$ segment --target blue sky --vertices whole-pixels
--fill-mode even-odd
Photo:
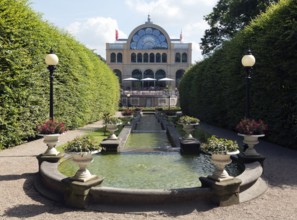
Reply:
[[[203,59],[199,46],[200,40],[208,26],[206,22],[203,20],[203,16],[208,15],[216,4],[218,0],[109,0],[105,1],[93,0],[29,0],[31,8],[35,11],[42,14],[43,19],[62,29],[67,31],[75,37],[79,41],[91,49],[96,49],[96,53],[98,53],[105,58],[105,43],[111,43],[115,41],[115,30],[119,30],[119,38],[127,38],[131,31],[138,26],[145,23],[149,14],[153,23],[158,25],[165,29],[171,38],[179,38],[181,31],[183,36],[183,43],[191,42],[193,50],[192,63]]]

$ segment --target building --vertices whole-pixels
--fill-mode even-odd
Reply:
[[[157,106],[174,106],[177,104],[178,96],[177,88],[180,80],[187,68],[191,65],[192,53],[192,43],[182,43],[182,33],[179,39],[171,39],[166,31],[161,27],[155,24],[151,20],[149,15],[148,20],[143,24],[137,27],[132,31],[127,39],[118,39],[118,34],[116,30],[116,41],[113,43],[106,43],[106,62],[119,78],[122,90],[122,94],[121,101],[123,106],[144,106],[148,107]]]

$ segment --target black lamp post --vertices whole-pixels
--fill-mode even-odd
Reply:
[[[50,73],[50,113],[49,115],[51,120],[55,119],[54,118],[53,103],[53,84],[54,74],[53,76],[54,71],[56,68],[55,66],[58,64],[59,60],[56,54],[55,55],[52,49],[51,49],[49,54],[47,54],[45,58],[45,63],[49,66],[47,67]]]
[[[129,92],[127,95],[127,104],[129,110],[130,103],[129,100],[131,95]]]
[[[241,61],[244,68],[245,68],[246,74],[246,103],[245,116],[246,118],[250,118],[250,83],[252,71],[252,67],[253,67],[256,61],[254,55],[253,57],[252,53],[250,49],[247,51],[247,55],[245,55],[243,56]]]

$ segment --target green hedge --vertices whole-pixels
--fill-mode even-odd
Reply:
[[[73,37],[42,20],[41,16],[34,12],[28,5],[27,0],[0,0],[0,149],[16,145],[36,136],[36,124],[45,121],[49,116],[49,72],[44,62],[44,57],[52,47],[59,58],[59,63],[54,74],[54,114],[55,118],[66,123],[69,128],[75,128],[100,119],[104,112],[114,113],[118,106],[119,94],[119,84],[117,78],[109,67],[99,59],[97,55],[77,41]]]
[[[225,43],[221,49],[216,51],[214,55],[195,65],[185,74],[180,84],[181,108],[187,114],[195,116],[206,122],[219,126],[234,129],[235,126],[244,115],[245,103],[246,99],[245,92],[245,73],[241,63],[241,58],[246,52],[248,48],[251,48],[256,61],[251,82],[251,116],[254,118],[260,118],[269,124],[269,132],[266,137],[271,141],[293,148],[297,148],[297,88],[296,84],[297,80],[297,16],[297,3],[293,0],[281,0],[278,4],[271,6],[267,12],[261,15],[242,31],[235,36],[231,41]]]

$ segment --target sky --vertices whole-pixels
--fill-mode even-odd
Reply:
[[[43,19],[63,30],[68,32],[76,39],[105,58],[105,43],[115,43],[115,30],[118,30],[118,34],[119,38],[128,38],[129,34],[138,26],[144,24],[147,20],[149,15],[153,23],[160,26],[165,29],[171,38],[179,39],[181,32],[183,43],[192,43],[192,64],[203,59],[199,46],[205,30],[209,28],[203,17],[211,13],[218,0],[102,0],[41,0],[29,0],[29,4],[33,10],[41,14]]]

